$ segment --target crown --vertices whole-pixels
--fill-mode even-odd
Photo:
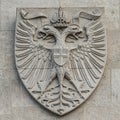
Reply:
[[[55,14],[50,21],[53,26],[57,28],[66,28],[69,24],[69,22],[67,22],[61,7],[58,9],[58,13]]]

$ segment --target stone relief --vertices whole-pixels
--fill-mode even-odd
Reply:
[[[15,56],[16,66],[21,80],[26,88],[33,97],[41,104],[46,108],[59,115],[63,115],[71,111],[77,107],[84,102],[93,92],[97,86],[103,74],[106,61],[106,46],[105,31],[102,23],[103,19],[103,15],[104,11],[103,8],[46,8],[48,9],[42,8],[43,9],[35,8],[18,8],[17,11],[16,32],[15,35]]]

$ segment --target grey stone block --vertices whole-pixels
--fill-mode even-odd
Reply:
[[[34,0],[36,1],[30,0],[12,0],[12,2],[7,0],[2,0],[1,3],[1,14],[2,12],[1,17],[1,30],[14,30],[15,28],[15,24],[16,12],[16,8],[21,7],[59,7],[59,3],[58,0]]]
[[[111,94],[112,100],[112,105],[115,106],[119,107],[120,109],[120,95],[119,91],[120,87],[120,69],[112,69],[111,76],[111,86],[112,96]]]
[[[11,82],[10,82],[6,72],[4,71],[6,70],[0,70],[0,109],[1,107],[0,111],[0,115],[6,114],[10,114],[11,112],[11,88],[10,90],[11,86]]]
[[[3,114],[5,115],[0,115],[0,120],[13,120],[11,114]]]
[[[120,97],[119,93],[120,89],[119,78],[120,70],[120,49],[119,51],[120,45],[119,43],[120,39],[120,4],[120,0],[63,0],[9,0],[0,0],[0,31],[0,46],[0,109],[0,120],[119,120],[120,116]],[[22,85],[15,71],[16,71],[14,62],[14,56],[13,52],[14,50],[13,46],[14,40],[15,18],[16,14],[16,7],[58,7],[60,4],[61,1],[61,7],[97,7],[102,6],[100,7],[105,7],[105,16],[108,44],[108,57],[107,66],[105,70],[105,74],[104,74],[99,86],[87,102],[77,109],[71,113],[62,117],[57,116],[45,109],[35,102],[28,94]]]
[[[110,120],[110,116],[109,115],[110,113],[108,109],[110,109],[110,107],[96,107],[90,106],[85,109],[85,115],[86,113],[85,118],[85,120]]]

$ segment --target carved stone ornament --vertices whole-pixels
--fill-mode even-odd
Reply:
[[[105,31],[103,25],[104,8],[41,8],[18,8],[17,11],[17,17],[15,39],[15,60],[17,69],[19,76],[23,83],[26,88],[29,92],[35,99],[35,100],[41,104],[46,108],[59,115],[63,115],[71,111],[76,108],[84,102],[93,92],[99,83],[103,73],[106,61],[106,46]]]

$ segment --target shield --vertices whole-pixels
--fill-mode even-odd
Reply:
[[[54,58],[54,60],[56,64],[62,66],[68,61],[69,55],[69,51],[70,50],[66,49],[60,48],[62,49],[54,49],[53,52],[54,56],[53,54]]]
[[[66,18],[61,8],[57,9],[58,8],[36,8],[18,8],[17,11],[17,16],[15,38],[15,57],[16,67],[20,78],[26,88],[36,101],[42,105],[47,109],[59,115],[65,115],[79,106],[88,99],[98,85],[102,77],[104,70],[106,62],[107,50],[107,45],[105,31],[103,24],[104,20],[103,8],[64,8],[64,12],[66,12],[66,14],[70,14],[69,18],[70,20]],[[61,41],[60,36],[65,43],[62,49],[61,42],[56,40],[60,39]],[[82,30],[83,29],[82,38],[78,31]],[[56,11],[58,13],[56,16]],[[47,42],[47,47],[45,46]]]

